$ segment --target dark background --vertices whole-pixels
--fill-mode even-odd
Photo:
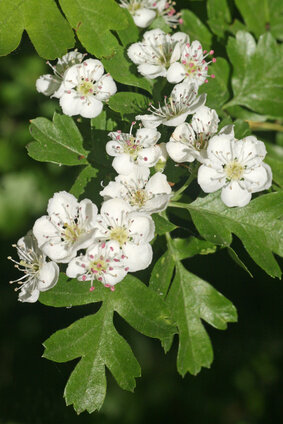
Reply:
[[[74,363],[57,364],[41,358],[43,351],[42,342],[55,331],[92,312],[94,307],[88,306],[65,309],[48,308],[40,304],[20,304],[8,281],[19,277],[6,257],[15,254],[11,244],[15,242],[31,228],[35,219],[45,212],[47,200],[56,191],[69,189],[74,179],[74,169],[50,164],[37,163],[27,156],[25,146],[31,139],[28,130],[28,121],[37,116],[51,117],[57,105],[57,100],[50,100],[35,92],[35,81],[38,76],[48,71],[43,59],[38,58],[26,37],[20,47],[9,56],[0,60],[1,87],[0,92],[0,207],[1,265],[2,270],[0,304],[1,347],[0,354],[0,424],[103,423],[159,423],[170,422],[198,424],[266,424],[283,422],[283,403],[282,380],[283,357],[282,322],[283,301],[281,281],[270,278],[250,260],[238,240],[234,240],[234,247],[254,275],[253,279],[233,262],[224,249],[211,256],[198,256],[186,262],[188,269],[206,280],[232,301],[238,309],[239,322],[231,325],[223,332],[207,328],[213,342],[215,358],[211,369],[205,369],[196,377],[188,375],[183,379],[176,372],[177,338],[169,354],[165,355],[158,341],[147,338],[137,333],[118,317],[115,323],[118,329],[130,343],[142,367],[142,378],[137,379],[137,386],[134,394],[123,391],[119,388],[111,375],[107,372],[108,392],[104,405],[99,413],[77,415],[71,407],[66,407],[63,397],[63,390]],[[273,136],[265,133],[265,139]]]

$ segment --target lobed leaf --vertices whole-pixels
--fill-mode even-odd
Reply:
[[[232,243],[232,233],[240,238],[245,248],[256,263],[270,275],[273,277],[280,277],[281,273],[280,268],[272,253],[273,252],[279,255],[283,255],[282,237],[283,231],[282,221],[280,221],[282,214],[282,203],[283,193],[272,193],[261,196],[253,200],[245,208],[227,208],[221,200],[219,191],[203,198],[199,198],[192,203],[186,206],[200,234],[207,240],[213,243],[228,246]]]
[[[45,0],[42,2],[35,0],[5,0],[0,3],[0,55],[6,55],[18,47],[24,30],[26,30],[33,44],[39,55],[47,59],[54,59],[59,57],[66,53],[68,49],[73,47],[75,43],[74,35],[69,25],[60,12],[54,0]]]
[[[128,92],[119,92],[109,98],[109,107],[116,112],[119,112],[122,116],[125,114],[135,114],[144,113],[147,109],[149,105],[150,101],[149,97],[143,95],[138,93]]]
[[[31,120],[30,131],[31,134],[35,140],[27,145],[28,154],[34,159],[40,161],[68,165],[82,165],[88,163],[86,158],[88,153],[83,146],[83,139],[76,125],[71,117],[54,113],[53,122],[52,122],[45,118],[38,118]]]
[[[184,376],[188,371],[194,375],[198,373],[202,367],[209,367],[213,359],[213,351],[209,337],[201,321],[201,318],[218,329],[223,330],[227,328],[227,322],[235,322],[237,319],[236,309],[231,302],[218,292],[210,285],[198,277],[186,270],[180,262],[177,262],[176,274],[167,298],[172,314],[176,321],[179,333],[179,346],[177,360],[177,367],[180,374]]]
[[[228,0],[208,0],[207,5],[208,23],[213,33],[220,37],[223,37],[225,32],[229,28],[229,24],[231,21],[231,16],[227,1]]]
[[[236,38],[229,38],[227,52],[233,67],[232,85],[234,97],[225,107],[238,105],[246,107],[258,113],[277,118],[281,118],[283,107],[283,98],[281,94],[283,86],[283,75],[281,71],[283,60],[283,45],[277,45],[275,40],[269,32],[260,37],[257,45],[251,34],[241,31],[237,33]]]
[[[207,49],[211,46],[212,40],[212,35],[208,28],[204,24],[192,11],[185,9],[181,11],[183,23],[180,27],[181,31],[187,33],[190,37],[191,41],[198,40],[202,44],[203,48]]]

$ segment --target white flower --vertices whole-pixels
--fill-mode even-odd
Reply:
[[[58,98],[63,94],[63,89],[62,84],[65,71],[70,67],[76,64],[81,63],[85,55],[76,51],[70,51],[65,55],[57,60],[57,64],[54,66],[47,62],[53,70],[54,75],[50,74],[46,74],[39,77],[36,81],[36,87],[37,91],[47,96],[50,96]]]
[[[160,148],[156,144],[161,135],[156,129],[142,128],[138,129],[135,136],[132,135],[132,129],[135,122],[133,122],[129,133],[122,133],[121,131],[111,132],[108,135],[113,139],[106,144],[106,150],[109,155],[115,157],[112,163],[112,165],[118,174],[122,174],[126,175],[132,172],[137,165],[142,166],[150,167],[154,166],[159,159],[161,152]]]
[[[150,115],[140,115],[136,116],[136,120],[141,120],[145,128],[155,128],[162,124],[168,126],[177,126],[184,122],[189,114],[193,114],[197,109],[204,105],[206,98],[206,94],[202,94],[197,97],[198,86],[194,83],[190,84],[183,83],[175,85],[169,98],[165,98],[165,103],[163,107],[159,105],[159,109],[152,106],[148,109],[153,113]]]
[[[169,156],[176,162],[192,162],[196,159],[201,162],[207,157],[206,152],[208,141],[217,131],[219,119],[216,111],[205,106],[203,106],[196,111],[192,118],[191,124],[184,123],[176,127],[169,141],[166,146]]]
[[[60,105],[64,113],[69,116],[80,115],[86,118],[93,118],[99,115],[104,107],[102,102],[108,100],[117,90],[116,84],[110,74],[104,74],[104,68],[101,62],[95,59],[87,59],[81,63],[70,67],[65,73],[63,83],[64,91],[60,99]]]
[[[156,3],[155,0],[120,0],[120,6],[123,8],[127,8],[129,12],[132,16],[135,23],[138,27],[145,28],[149,26],[156,17],[156,13],[153,4]]]
[[[109,242],[95,242],[87,249],[86,253],[75,258],[69,263],[66,271],[66,275],[71,278],[76,278],[80,281],[91,281],[90,291],[94,290],[93,284],[94,280],[101,282],[104,286],[109,287],[114,291],[114,285],[123,280],[128,271],[128,267],[124,263],[124,256],[117,241],[111,241]]]
[[[261,191],[269,188],[272,181],[272,173],[270,167],[262,161],[266,155],[266,151],[264,143],[258,140],[253,135],[240,140],[235,139],[230,135],[223,134],[214,136],[209,142],[207,153],[208,158],[198,171],[198,182],[202,189],[207,193],[214,192],[222,187],[221,197],[222,201],[229,207],[247,205],[251,199],[251,193]]]
[[[32,229],[40,247],[46,255],[48,255],[51,259],[61,263],[67,263],[76,256],[77,250],[88,247],[92,243],[91,239],[95,231],[94,226],[96,222],[97,212],[97,207],[90,200],[85,199],[80,202],[72,195],[64,191],[56,193],[49,201],[47,211],[49,216],[43,216],[36,221]]]
[[[132,211],[132,207],[126,202],[120,199],[111,199],[103,203],[100,214],[97,219],[95,239],[101,241],[105,241],[109,240],[118,242],[121,249],[125,257],[124,262],[129,271],[133,272],[147,268],[150,264],[152,260],[152,248],[149,242],[153,239],[155,228],[153,220],[149,215]]]
[[[139,73],[148,78],[153,79],[160,76],[167,77],[167,70],[171,65],[180,59],[182,49],[188,39],[187,34],[179,32],[172,35],[166,34],[161,29],[154,29],[145,33],[142,41],[132,44],[127,51],[129,57],[134,63],[138,65],[138,69]]]
[[[18,240],[17,244],[12,246],[17,249],[17,253],[21,261],[16,261],[9,257],[16,265],[14,266],[25,274],[23,276],[14,281],[10,281],[10,283],[18,283],[20,286],[15,289],[15,291],[21,290],[18,300],[24,302],[34,303],[38,300],[40,292],[47,291],[56,285],[59,275],[59,267],[54,261],[47,262],[44,253],[39,248],[36,240],[31,231],[28,231],[27,235]]]
[[[167,78],[169,82],[174,83],[179,83],[184,80],[184,82],[194,82],[199,86],[206,82],[207,82],[208,72],[208,65],[212,62],[216,62],[215,58],[208,62],[205,61],[205,58],[209,55],[213,55],[215,51],[211,50],[208,54],[207,51],[203,51],[200,42],[196,40],[191,45],[188,41],[182,51],[180,61],[171,64],[168,70],[167,74]],[[215,78],[214,73],[209,77]]]
[[[151,214],[159,212],[167,208],[171,193],[171,188],[167,181],[166,175],[159,172],[155,173],[150,179],[149,176],[150,172],[148,168],[142,167],[136,167],[135,171],[127,176],[123,175],[120,175],[115,178],[115,182],[110,182],[99,194],[104,197],[105,201],[111,198],[120,198],[127,202],[132,208],[134,210]]]

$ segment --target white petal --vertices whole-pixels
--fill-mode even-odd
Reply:
[[[198,183],[202,189],[205,193],[209,193],[214,192],[220,189],[224,185],[226,180],[224,172],[220,173],[216,169],[209,167],[205,165],[201,165],[198,171]]]
[[[225,126],[219,131],[219,135],[222,134],[228,135],[233,139],[235,139],[234,129],[234,125],[230,124]]]
[[[122,154],[114,158],[112,165],[115,170],[118,174],[127,175],[134,171],[135,167],[137,166],[131,159],[130,155],[126,154]]]
[[[139,115],[135,117],[136,120],[140,120],[142,121],[142,125],[146,128],[152,128],[150,129],[156,128],[161,124],[163,120],[154,115]]]
[[[146,57],[142,43],[138,42],[139,43],[135,43],[130,46],[127,51],[127,54],[132,61],[133,62],[136,64],[141,64],[145,62]]]
[[[143,205],[142,211],[143,211],[150,214],[160,212],[166,209],[170,200],[171,195],[165,194],[156,194],[152,199],[148,200],[144,206]]]
[[[172,190],[169,184],[168,184],[166,175],[159,172],[158,172],[152,176],[146,185],[146,190],[151,192],[154,194],[164,193],[169,194],[173,191]]]
[[[173,41],[177,41],[181,44],[184,44],[189,43],[190,40],[188,35],[185,33],[180,31],[175,33],[171,36],[171,38]]]
[[[116,155],[122,154],[123,150],[122,142],[121,144],[120,142],[115,140],[112,140],[106,143],[106,151],[108,155],[113,156],[118,156]]]
[[[195,141],[195,133],[191,125],[187,123],[184,123],[177,126],[172,134],[170,141],[182,141],[186,143],[190,143],[190,144]]]
[[[171,126],[175,127],[185,122],[186,119],[190,112],[188,109],[187,111],[179,115],[175,116],[162,123],[166,126]]]
[[[173,83],[179,83],[184,79],[186,72],[185,68],[184,67],[181,63],[177,62],[171,64],[167,71],[167,75],[166,75],[168,82]]]
[[[243,178],[245,179],[245,183],[246,187],[249,191],[253,193],[258,192],[264,190],[266,186],[270,184],[270,175],[267,171],[266,167],[261,165],[251,170],[246,170],[244,173]]]
[[[35,221],[33,228],[33,232],[35,237],[36,237],[38,244],[40,248],[51,239],[57,242],[60,240],[57,227],[53,224],[50,222],[50,218],[47,216],[42,216]]]
[[[122,215],[126,214],[125,213],[125,212],[129,212],[132,210],[128,203],[121,199],[112,199],[105,201],[102,205],[100,214],[103,216],[104,215],[111,217],[113,220],[113,224],[114,222],[118,225],[121,225],[122,219]]]
[[[125,196],[126,194],[126,189],[120,182],[112,181],[99,193],[103,198],[104,196],[104,200],[108,200],[112,198],[122,198],[124,194]]]
[[[160,76],[166,76],[166,70],[165,66],[149,64],[147,63],[141,63],[143,64],[138,65],[138,71],[144,76],[150,79],[152,79],[156,78]]]
[[[217,135],[211,138],[208,145],[207,152],[208,158],[212,161],[216,162],[220,166],[229,162],[234,158],[232,146],[234,146],[234,141],[230,136],[225,134],[220,134],[222,135]]]
[[[58,266],[55,262],[51,261],[52,262],[47,262],[44,264],[42,266],[38,277],[39,281],[37,285],[37,288],[41,291],[45,291],[50,289],[55,286],[58,280],[60,271]]]
[[[104,72],[104,68],[102,62],[96,59],[94,59],[90,58],[86,60],[81,63],[83,64],[77,65],[81,71],[81,75],[83,75],[88,78],[92,81],[98,81],[102,76]]]
[[[131,219],[129,227],[129,232],[133,237],[135,243],[138,244],[142,244],[150,242],[153,239],[154,235],[155,227],[154,222],[151,217],[148,216],[148,215],[136,212],[132,212],[130,215]]]
[[[144,8],[142,8],[137,10],[133,17],[135,23],[138,27],[145,28],[149,26],[152,22],[154,19],[156,15],[156,12],[152,10]]]
[[[89,228],[94,226],[96,222],[97,218],[98,209],[97,206],[88,199],[83,199],[79,204],[79,211],[80,209],[79,216],[79,221],[82,222],[85,227]]]
[[[136,134],[136,138],[137,142],[139,140],[141,145],[144,147],[149,147],[156,144],[159,139],[160,139],[161,135],[156,129],[157,128],[141,128],[137,130]]]
[[[71,89],[77,86],[81,80],[80,74],[81,76],[81,70],[80,72],[82,65],[80,64],[76,64],[67,69],[64,75],[64,80],[63,78],[64,85],[67,90]]]
[[[45,75],[40,76],[40,78],[36,80],[36,88],[38,92],[43,94],[47,96],[50,96],[54,94],[59,88],[61,86],[62,80],[58,77],[54,75],[47,74]]]
[[[178,163],[187,162],[192,162],[196,159],[192,156],[190,148],[189,150],[184,143],[173,141],[169,141],[166,145],[166,146],[168,153],[172,160]]]
[[[217,131],[219,120],[218,116],[215,110],[209,108],[205,106],[201,106],[195,113],[192,119],[191,125],[196,133],[203,133],[207,135],[211,135],[216,133]]]
[[[93,118],[99,115],[102,111],[103,107],[103,103],[99,100],[96,99],[96,96],[89,96],[83,100],[80,97],[80,106],[79,113],[82,117],[89,118]]]
[[[266,183],[262,189],[262,190],[266,190],[270,188],[272,184],[272,172],[271,168],[268,164],[264,163],[262,163],[262,166],[265,167],[267,174],[267,179]]]
[[[23,288],[20,292],[18,298],[19,301],[22,302],[34,303],[38,300],[40,292],[40,291],[36,288],[32,290],[25,289]]]
[[[144,33],[143,38],[144,41],[148,42],[149,46],[151,44],[155,45],[158,40],[158,44],[160,44],[160,40],[163,40],[166,36],[165,32],[160,29],[154,29]]]
[[[119,267],[115,267],[111,273],[106,272],[104,275],[105,283],[111,286],[113,286],[118,283],[122,281],[125,277],[127,274],[127,270],[126,272],[125,268]]]
[[[77,278],[83,274],[85,273],[85,269],[88,265],[88,262],[86,256],[80,256],[72,259],[69,263],[66,270],[66,275],[70,278]]]
[[[63,113],[69,116],[72,116],[80,114],[81,106],[81,102],[80,98],[75,90],[69,90],[64,92],[64,93],[60,98],[59,102],[62,109]]]
[[[48,203],[47,211],[50,216],[54,215],[58,216],[61,221],[65,222],[69,222],[70,217],[75,217],[79,205],[76,197],[69,193],[65,191],[62,191],[55,193]]]
[[[117,89],[116,83],[115,83],[113,79],[109,74],[104,74],[98,81],[95,85],[94,87],[95,93],[95,97],[97,100],[104,101],[108,99],[114,94],[116,93]]]
[[[145,244],[137,246],[132,243],[126,243],[124,247],[123,246],[123,251],[127,258],[125,261],[126,266],[128,267],[130,272],[135,272],[139,270],[145,269],[151,264],[152,260],[152,248],[150,244]]]
[[[140,166],[144,166],[151,167],[155,165],[159,159],[161,153],[160,149],[158,145],[154,145],[156,146],[149,147],[141,150],[138,155],[137,160],[137,164]]]
[[[236,206],[241,207],[245,206],[250,202],[251,198],[251,193],[245,189],[242,189],[237,181],[233,181],[225,187],[223,187],[221,194],[221,199],[224,203],[226,206],[231,207]]]

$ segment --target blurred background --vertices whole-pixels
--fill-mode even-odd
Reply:
[[[48,198],[56,191],[69,189],[74,181],[75,169],[36,162],[28,157],[25,147],[31,139],[28,129],[29,120],[38,116],[50,118],[58,106],[56,100],[49,100],[35,91],[35,81],[40,75],[48,71],[44,60],[37,56],[26,37],[18,49],[9,56],[1,59],[0,73],[1,79],[0,102],[1,106],[0,125],[0,209],[1,261],[2,274],[0,304],[1,347],[0,354],[0,424],[105,423],[158,423],[171,422],[197,424],[266,424],[283,422],[283,394],[282,385],[283,355],[282,324],[283,299],[281,282],[270,278],[253,263],[242,248],[241,243],[235,240],[234,246],[254,276],[253,279],[233,262],[224,249],[211,256],[201,256],[190,259],[185,265],[190,270],[209,282],[234,303],[238,310],[239,322],[229,326],[227,331],[222,332],[207,328],[213,342],[215,358],[211,369],[205,369],[196,377],[188,375],[183,379],[176,372],[177,339],[169,353],[165,356],[158,341],[147,338],[137,333],[118,317],[115,324],[121,333],[130,343],[142,369],[142,378],[137,380],[137,386],[134,394],[122,391],[108,372],[108,392],[103,408],[99,413],[76,415],[72,407],[66,407],[63,397],[64,388],[75,361],[65,364],[57,364],[41,358],[43,351],[42,342],[55,331],[92,312],[94,305],[67,309],[48,308],[40,304],[20,304],[8,281],[19,277],[7,257],[16,253],[11,246],[32,227],[34,220],[45,212]],[[272,142],[273,134],[264,133],[264,138]]]

